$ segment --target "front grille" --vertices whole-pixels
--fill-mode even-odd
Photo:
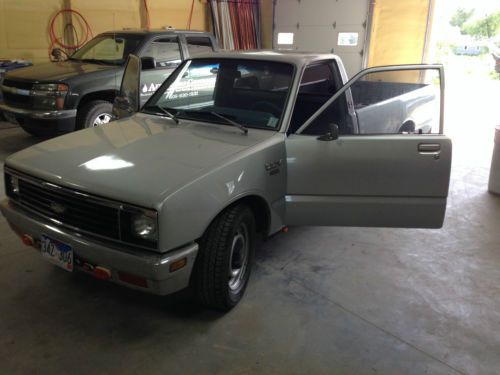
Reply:
[[[19,197],[17,200],[23,205],[32,210],[57,221],[63,224],[85,232],[93,233],[113,239],[120,239],[119,216],[119,212],[118,207],[112,207],[88,200],[88,198],[80,197],[76,194],[70,192],[63,189],[55,189],[46,187],[40,184],[23,179],[19,179]]]
[[[25,90],[31,90],[33,85],[33,83],[31,82],[21,81],[17,81],[10,79],[6,79],[3,81],[3,85],[10,87],[13,87]]]
[[[33,107],[33,97],[30,96],[13,94],[8,92],[3,92],[4,102],[8,105],[15,107],[25,108],[29,108]]]
[[[157,217],[157,211],[116,201],[106,198],[95,196],[79,191],[53,184],[11,169],[6,166],[5,171],[5,187],[6,195],[12,200],[33,213],[41,216],[57,225],[63,226],[80,233],[120,242],[129,245],[146,249],[158,249],[158,240],[147,240],[133,235],[131,231],[131,221],[134,215],[140,214]]]
[[[33,105],[33,97],[26,95],[22,95],[16,94],[9,92],[3,91],[3,99],[6,104],[16,107],[25,108],[31,108]],[[2,84],[7,87],[12,87],[24,90],[32,90],[33,82],[17,81],[9,79],[5,79]]]

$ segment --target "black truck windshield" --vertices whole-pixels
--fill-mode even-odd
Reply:
[[[101,35],[93,39],[86,44],[79,50],[74,53],[70,58],[70,60],[76,60],[94,63],[110,64],[111,65],[120,65],[124,64],[129,54],[134,53],[144,37],[140,35]]]
[[[223,59],[211,58],[187,61],[177,72],[169,83],[161,87],[144,108],[144,112],[157,112],[153,107],[161,107],[174,114],[176,118],[181,118],[232,125],[236,125],[243,129],[245,127],[277,130],[282,116],[292,80],[294,69],[291,64],[266,61],[241,59]]]

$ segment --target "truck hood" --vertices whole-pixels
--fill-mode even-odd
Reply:
[[[252,129],[245,135],[238,129],[229,125],[212,124],[183,120],[177,125],[170,119],[144,114],[137,114],[131,118],[113,122],[107,125],[75,132],[40,143],[14,154],[5,161],[7,166],[50,182],[100,196],[141,206],[158,208],[169,195],[226,162],[234,155],[270,138],[277,133],[273,131]]]
[[[9,72],[6,76],[7,79],[17,79],[27,81],[41,82],[56,81],[66,81],[78,76],[91,73],[111,70],[120,68],[116,66],[92,64],[75,61],[64,61],[66,62],[46,63],[19,69]]]

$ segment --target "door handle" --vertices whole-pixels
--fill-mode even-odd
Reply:
[[[424,154],[439,154],[441,149],[441,145],[437,143],[422,143],[418,144],[418,152]]]

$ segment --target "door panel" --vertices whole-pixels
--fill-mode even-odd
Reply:
[[[343,136],[336,140],[328,142],[318,140],[317,136],[299,135],[292,135],[286,140],[288,172],[286,224],[307,225],[379,226],[436,228],[442,226],[448,190],[451,162],[451,142],[447,137],[440,135],[406,135],[362,136]]]
[[[437,228],[442,226],[445,213],[450,176],[452,147],[450,139],[443,135],[443,117],[442,112],[444,87],[442,66],[407,65],[368,69],[359,73],[339,90],[286,140],[287,160],[287,174],[286,223],[300,225],[324,225]],[[414,128],[402,131],[402,126],[408,117],[418,112],[430,114],[437,134],[423,133],[416,116],[412,117]],[[338,119],[350,113],[357,126],[353,135],[332,135],[332,129],[340,129]],[[405,102],[411,111],[393,111],[389,103]],[[331,129],[327,137],[307,131],[311,129]],[[412,92],[425,100],[409,100],[407,90]],[[355,90],[360,83],[371,86],[371,90]],[[428,99],[427,89],[437,92]],[[372,134],[359,134],[370,127]],[[360,117],[360,108],[368,113]],[[430,77],[429,72],[435,72],[437,76]],[[390,126],[396,116],[396,126]],[[348,92],[354,93],[345,99]],[[379,79],[383,75],[390,78]]]

